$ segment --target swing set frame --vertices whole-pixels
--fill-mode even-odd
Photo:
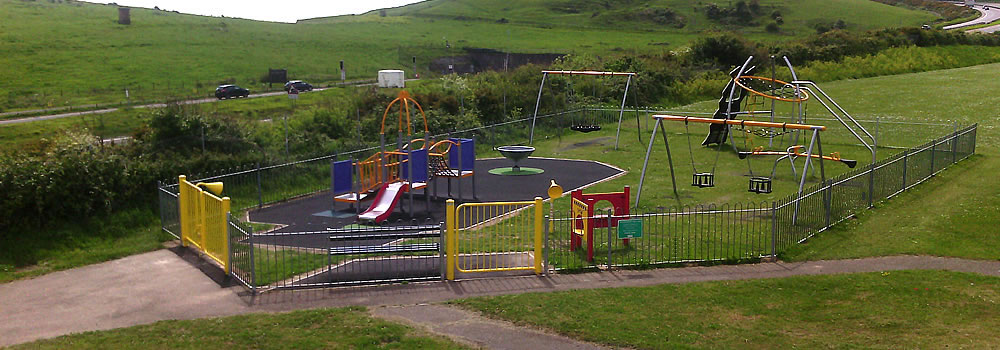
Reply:
[[[563,75],[604,76],[608,77],[623,76],[627,77],[626,83],[619,111],[619,119],[617,127],[615,142],[615,150],[617,150],[619,145],[619,140],[624,113],[624,110],[630,86],[633,79],[637,74],[633,72],[615,72],[593,71],[553,70],[542,70],[542,77],[534,110],[528,144],[532,145],[535,126],[537,118],[542,95],[546,80],[549,75]],[[639,127],[639,117],[637,112],[636,117],[637,134],[640,142],[642,142],[641,135],[641,131]]]
[[[821,177],[821,181],[826,182],[824,163],[825,157],[813,157],[813,150],[815,145],[818,155],[822,155],[820,132],[827,130],[826,126],[793,123],[784,123],[744,120],[719,119],[670,115],[653,115],[652,117],[656,122],[653,128],[651,137],[647,148],[635,201],[638,205],[641,196],[645,177],[647,173],[649,160],[657,131],[662,135],[667,155],[674,195],[678,196],[676,179],[668,137],[663,125],[663,121],[676,121],[712,124],[723,124],[730,126],[779,128],[795,130],[812,131],[811,140],[804,155],[806,159],[818,158]],[[805,162],[798,188],[798,195],[802,193],[810,164],[810,162]]]

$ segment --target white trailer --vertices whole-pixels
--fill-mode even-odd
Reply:
[[[405,74],[403,70],[380,70],[378,73],[378,79],[377,83],[380,88],[405,88]]]

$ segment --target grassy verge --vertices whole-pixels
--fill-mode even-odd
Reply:
[[[1000,298],[1000,279],[978,275],[936,271],[900,271],[896,272],[800,277],[777,279],[703,283],[635,288],[600,289],[540,294],[525,294],[461,300],[457,304],[493,317],[542,328],[579,339],[615,346],[648,349],[704,348],[897,348],[990,347],[996,342],[995,327],[1000,325],[1000,308],[995,307]]]
[[[1000,259],[1000,244],[996,236],[996,223],[1000,221],[1000,186],[982,186],[983,178],[978,174],[990,174],[1000,171],[1000,160],[995,156],[978,155],[943,172],[933,179],[877,206],[874,211],[863,212],[857,219],[847,221],[782,254],[782,260],[798,261],[851,258],[903,254],[947,256],[956,256],[979,259]]]
[[[156,213],[148,209],[131,209],[105,217],[88,219],[78,223],[67,223],[58,227],[42,229],[35,232],[13,232],[0,250],[0,283],[37,276],[52,272],[88,265],[161,248],[162,242],[174,238],[161,231]]]
[[[178,321],[163,321],[152,324],[113,330],[89,332],[64,336],[11,347],[11,349],[63,349],[67,348],[88,349],[120,348],[175,349],[238,348],[273,349],[301,348],[348,349],[368,348],[379,349],[456,349],[465,347],[440,337],[432,336],[407,326],[374,318],[368,315],[363,308],[339,308],[301,311],[277,314],[255,314],[218,318]]]

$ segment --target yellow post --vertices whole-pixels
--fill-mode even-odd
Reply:
[[[202,251],[206,250],[207,232],[208,227],[207,224],[207,211],[207,203],[204,191],[200,188],[198,188],[198,192],[197,199],[198,197],[199,217],[199,225],[197,229],[199,239],[200,239],[197,243]]]
[[[186,199],[187,199],[186,189],[183,183],[187,180],[185,175],[178,175],[179,206],[181,229],[181,240],[182,246],[187,246],[185,239],[187,237],[188,225],[188,220],[190,220],[186,213],[187,211]]]
[[[534,269],[537,276],[543,273],[542,261],[543,257],[543,201],[541,197],[535,197],[534,202],[535,209],[534,212],[535,215],[534,220]]]
[[[455,209],[455,201],[452,199],[448,199],[446,203],[446,237],[445,241],[446,247],[446,276],[448,280],[455,280],[455,270],[457,254],[456,220]]]
[[[223,253],[223,266],[226,274],[230,274],[230,263],[229,240],[230,238],[228,234],[228,214],[230,211],[230,205],[231,201],[229,197],[222,197],[222,219],[220,220],[221,232],[224,236]]]

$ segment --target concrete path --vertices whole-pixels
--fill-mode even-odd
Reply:
[[[164,249],[108,262],[49,274],[33,279],[0,284],[0,347],[77,332],[117,328],[171,319],[193,319],[206,317],[230,315],[252,311],[232,290],[222,288],[197,267],[172,251]]]
[[[75,332],[116,328],[174,319],[191,319],[254,312],[290,311],[298,309],[355,305],[370,306],[407,306],[400,308],[374,308],[375,315],[408,319],[412,322],[432,321],[431,312],[463,326],[446,332],[451,336],[467,339],[470,343],[494,346],[492,333],[482,331],[496,324],[454,311],[423,305],[461,298],[531,292],[547,292],[577,289],[655,285],[659,284],[789,277],[793,276],[903,270],[945,270],[975,273],[1000,277],[1000,261],[983,261],[952,258],[909,256],[789,263],[785,262],[646,270],[628,270],[571,274],[557,274],[547,277],[532,276],[486,279],[472,279],[455,282],[436,282],[265,293],[255,298],[253,307],[240,287],[220,287],[221,275],[185,250],[180,255],[170,250],[161,250],[108,262],[0,285],[0,347]],[[532,348],[543,348],[554,339],[564,341],[561,337],[547,336],[536,331],[505,326],[505,331],[517,333],[505,337],[524,338],[538,346],[525,346]],[[424,312],[428,318],[417,318]]]
[[[604,349],[600,346],[517,326],[507,322],[488,319],[470,311],[439,305],[420,304],[409,306],[391,306],[374,308],[370,312],[375,316],[412,325],[437,334],[443,335],[460,342],[483,348],[519,350],[523,349]]]

